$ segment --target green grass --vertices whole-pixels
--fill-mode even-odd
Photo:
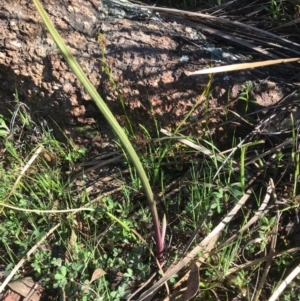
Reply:
[[[58,298],[64,295],[71,300],[120,300],[127,297],[143,282],[156,270],[153,249],[151,218],[148,207],[141,196],[141,185],[134,166],[128,163],[125,156],[122,165],[114,164],[120,170],[114,181],[114,188],[119,187],[118,191],[105,196],[88,194],[88,189],[75,190],[72,185],[71,174],[63,172],[80,162],[87,160],[85,150],[76,148],[70,139],[67,143],[59,143],[48,129],[42,129],[38,139],[29,139],[36,124],[32,120],[30,111],[24,109],[15,115],[14,128],[5,131],[1,139],[1,171],[2,183],[0,192],[1,202],[19,208],[19,210],[3,207],[1,213],[1,265],[5,267],[6,276],[23,256],[53,227],[59,223],[58,228],[24,264],[13,277],[17,279],[25,275],[29,275],[42,283],[43,288]],[[241,171],[234,171],[230,158],[214,182],[213,177],[221,163],[191,149],[186,145],[171,137],[167,139],[153,139],[146,128],[142,127],[147,147],[141,150],[140,156],[153,189],[159,196],[162,203],[159,207],[160,217],[166,212],[168,224],[166,236],[167,249],[166,268],[181,258],[189,238],[193,237],[189,249],[195,247],[216,225],[227,211],[242,197],[249,178],[246,174],[246,165],[248,154],[254,148],[260,145],[254,142],[248,144],[239,151],[241,160]],[[234,222],[226,227],[219,240],[219,246],[224,245],[216,253],[212,252],[208,262],[200,269],[201,279],[199,297],[214,301],[212,290],[222,299],[229,299],[236,295],[252,296],[255,279],[259,270],[263,269],[263,261],[249,268],[242,268],[232,274],[231,269],[258,258],[267,250],[268,240],[272,235],[274,220],[272,212],[259,220],[256,225],[241,234],[232,242],[225,242],[252,217],[265,195],[265,187],[253,189],[252,205],[243,209]],[[196,144],[204,146],[213,154],[217,155],[219,151],[216,147],[212,136],[207,135],[207,141],[200,138],[186,136],[182,133],[182,137]],[[279,257],[272,267],[276,272],[293,265],[293,258],[287,254]],[[42,145],[43,149],[15,185],[20,173],[33,154]],[[54,210],[74,209],[86,206],[94,211],[83,211],[75,213],[58,213]],[[93,273],[101,271],[98,279],[91,281]],[[2,122],[4,129],[10,121],[3,118]],[[89,174],[82,172],[80,177],[84,177],[88,181]],[[30,212],[25,209],[37,209],[37,213]],[[282,274],[272,280],[280,281]],[[295,150],[293,155],[296,161],[298,154]],[[122,173],[124,169],[129,169],[129,173]],[[53,210],[44,214],[42,210]],[[180,279],[181,273],[173,281]],[[18,141],[24,141],[21,147]],[[120,154],[124,153],[120,145]],[[295,178],[299,170],[295,169]],[[298,133],[293,132],[294,139]],[[279,249],[284,247],[281,242]]]
[[[282,214],[280,222],[284,226],[295,214],[294,208],[299,208],[296,199],[298,190],[299,162],[298,132],[295,126],[286,139],[292,138],[285,150],[261,156],[265,152],[272,149],[277,140],[266,141],[257,135],[240,144],[244,137],[231,123],[235,117],[226,106],[222,119],[225,148],[210,130],[209,100],[213,89],[213,76],[209,79],[197,101],[168,138],[160,132],[159,125],[153,112],[153,129],[141,124],[137,129],[126,109],[125,102],[118,90],[118,83],[113,80],[105,59],[105,49],[102,47],[102,62],[114,88],[119,94],[120,105],[126,118],[124,132],[136,150],[157,201],[159,219],[163,221],[166,215],[165,263],[161,272],[157,266],[153,233],[153,216],[146,199],[140,174],[118,137],[114,143],[122,160],[111,163],[101,162],[105,170],[114,171],[103,174],[101,169],[95,170],[99,178],[92,178],[92,173],[77,166],[93,161],[86,149],[76,147],[67,136],[64,143],[59,142],[53,134],[51,128],[45,128],[36,120],[28,107],[17,99],[15,111],[8,117],[0,116],[0,173],[1,177],[0,196],[1,211],[0,218],[0,264],[5,274],[1,281],[10,275],[15,279],[30,276],[43,287],[45,293],[58,300],[125,300],[155,273],[155,277],[137,296],[144,292],[163,276],[165,271],[199,246],[220,223],[224,228],[218,235],[218,242],[206,252],[198,252],[191,260],[198,265],[199,278],[197,300],[232,300],[236,297],[256,300],[268,298],[274,290],[297,263],[295,254],[300,253],[282,231],[277,229],[277,214]],[[203,136],[193,135],[185,129],[196,107],[203,105],[204,123],[195,125],[202,130]],[[189,262],[167,281],[171,294],[188,285],[175,286],[190,268]],[[250,93],[252,86],[246,82],[239,98],[246,106],[242,118],[249,119],[246,113],[254,109]],[[221,222],[232,209],[243,200],[250,190],[249,199],[227,224]],[[277,241],[274,251],[276,256],[271,262],[269,273],[266,267],[271,242],[276,235]],[[276,190],[287,188],[284,207],[271,186],[273,178]],[[269,274],[261,295],[257,294],[257,281],[263,273]],[[280,300],[289,300],[298,294],[296,288],[293,284]],[[162,288],[157,296],[158,300],[164,300],[166,291]],[[91,187],[95,181],[103,186],[95,192]],[[196,5],[195,1],[184,1],[183,6],[190,7]],[[100,36],[100,48],[103,43],[105,37]],[[164,237],[164,221],[160,231]],[[108,177],[109,181],[101,183],[101,179]],[[265,202],[269,202],[264,209],[260,210]],[[211,5],[221,5],[218,0]],[[250,129],[241,127],[243,133]],[[250,164],[253,157],[258,159]],[[40,126],[39,134],[35,129]]]

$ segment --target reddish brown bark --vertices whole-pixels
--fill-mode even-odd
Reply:
[[[119,100],[122,99],[133,122],[142,123],[148,128],[154,128],[154,115],[162,127],[178,124],[198,100],[209,80],[208,76],[186,77],[185,70],[194,71],[220,61],[217,54],[213,54],[210,49],[211,44],[197,29],[186,26],[184,22],[155,21],[151,20],[137,21],[109,17],[105,18],[98,10],[99,0],[74,0],[66,1],[48,0],[42,2],[56,27],[94,85],[122,123],[124,112]],[[4,113],[5,109],[13,109],[15,104],[13,94],[17,88],[21,100],[28,105],[35,116],[44,117],[49,123],[51,118],[67,133],[76,138],[78,143],[84,138],[77,133],[78,126],[93,127],[97,122],[102,120],[100,114],[73,74],[67,66],[41,21],[32,1],[18,0],[5,1],[0,0],[0,26],[1,30],[0,67],[0,97],[2,106],[0,113]],[[219,106],[221,97],[228,102],[227,90],[232,84],[233,88],[228,95],[234,98],[242,88],[233,84],[241,83],[251,78],[249,71],[239,72],[239,77],[231,76],[224,78],[223,74],[217,75],[214,80],[216,87],[209,99],[210,113],[214,107]],[[106,50],[104,56],[106,63],[110,70],[114,84],[104,71],[105,64],[101,61],[105,45]],[[192,120],[201,120],[203,107],[199,106],[193,113]],[[98,41],[100,32],[103,40]]]

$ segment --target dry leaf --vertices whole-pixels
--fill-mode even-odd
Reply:
[[[93,273],[90,281],[88,285],[85,285],[84,292],[86,292],[88,290],[91,283],[105,275],[106,273],[105,271],[99,268],[97,268]]]
[[[15,281],[9,283],[8,286],[10,289],[16,292],[20,295],[24,297],[26,297],[30,291],[34,288],[35,283],[31,277],[24,277],[26,278],[19,279]]]
[[[199,273],[197,265],[193,262],[192,261],[191,268],[187,282],[187,288],[184,292],[180,299],[180,301],[187,301],[194,297],[197,293],[199,289],[199,284],[200,280]]]
[[[96,280],[100,278],[106,274],[107,273],[103,270],[99,268],[97,268],[93,273],[92,278],[91,276],[90,284]]]
[[[43,289],[35,283],[31,277],[26,277],[12,282],[8,284],[8,286],[11,290],[26,298],[23,300],[30,301],[40,301],[41,296],[42,292]]]
[[[77,237],[77,236],[74,230],[72,228],[71,233],[70,241],[69,242],[72,247],[74,247],[76,245]]]

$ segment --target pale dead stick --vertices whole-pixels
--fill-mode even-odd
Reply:
[[[31,209],[21,208],[4,203],[0,202],[0,206],[1,206],[15,210],[22,211],[37,213],[65,213],[83,211],[83,210],[88,211],[93,211],[93,209],[89,208],[66,209],[64,210],[47,210]],[[32,164],[34,161],[44,148],[42,144],[34,153],[30,159],[21,171],[12,188],[10,192],[7,197],[8,198],[12,195],[21,179],[25,173]]]
[[[264,270],[264,271],[259,282],[258,288],[256,290],[254,297],[254,301],[258,301],[264,285],[266,283],[268,274],[270,270],[275,251],[277,240],[278,227],[281,214],[277,211],[276,215],[275,224],[272,230],[272,237],[269,252],[267,256],[266,264]],[[270,183],[272,187],[272,189],[275,189],[274,184],[272,179],[270,179]]]
[[[213,152],[206,148],[198,145],[180,136],[176,136],[164,129],[161,129],[160,132],[166,135],[171,139],[175,139],[188,146],[208,156],[212,159],[215,158],[220,162],[224,162],[224,158],[221,155],[221,153],[217,154],[214,154]],[[238,167],[239,169],[239,165],[234,161],[232,162],[236,169]]]
[[[205,262],[209,255],[211,251],[214,247],[219,237],[220,233],[213,238],[211,240],[205,249],[203,255],[202,254],[201,258],[197,259],[196,263],[195,263],[198,269],[200,268],[201,264],[205,263]],[[183,282],[187,280],[189,275],[190,271],[189,271],[171,288],[174,289],[179,288],[182,284]]]
[[[269,210],[266,210],[267,205],[269,202],[272,191],[272,189],[276,189],[273,187],[275,186],[271,178],[267,191],[265,198],[261,206],[255,214],[255,216],[251,218],[251,219],[243,228],[239,230],[239,234],[243,232],[248,228],[255,222],[263,215]],[[209,244],[204,254],[196,263],[197,266],[200,267],[201,263],[204,263],[210,252],[214,246],[217,240],[218,236],[218,234]],[[174,289],[180,286],[187,278],[189,273],[187,273],[184,277],[173,286],[173,290]],[[226,242],[225,244],[228,244],[232,239],[231,240]],[[237,234],[236,237],[238,237]]]
[[[237,26],[247,29],[251,29],[256,32],[278,39],[291,45],[293,45],[299,47],[300,45],[289,40],[264,30],[255,27],[250,25],[241,23],[237,21],[234,21],[230,20],[220,17],[212,16],[212,15],[194,12],[175,9],[166,8],[149,6],[144,6],[140,5],[139,7],[149,9],[156,11],[168,12],[190,17],[198,17],[211,20],[218,21],[221,23]]]
[[[37,213],[67,213],[83,211],[94,211],[94,209],[90,208],[83,208],[67,209],[57,210],[53,209],[49,210],[31,209],[18,207],[6,204],[7,203],[1,203],[0,201],[0,206],[1,206],[15,210],[19,211]]]
[[[269,300],[270,301],[275,301],[284,290],[289,284],[300,272],[300,266],[298,265],[287,277],[279,286],[272,295]],[[271,243],[270,251],[271,255],[268,259],[271,263],[273,253],[275,252],[274,248]],[[277,213],[277,223],[276,225],[278,229],[279,217],[279,213]],[[277,197],[274,189],[274,197],[276,201],[277,199]],[[277,238],[276,234],[275,236],[274,234],[274,240]],[[274,232],[277,233],[277,231]],[[272,241],[273,243],[273,240]]]
[[[208,68],[192,72],[187,72],[185,73],[189,76],[196,75],[200,75],[207,74],[224,72],[242,70],[260,67],[273,65],[285,63],[296,62],[300,61],[300,57],[295,57],[297,58],[287,58],[271,60],[254,62],[250,63],[245,63],[235,64],[223,66]]]
[[[255,158],[251,159],[245,163],[245,166],[247,166],[252,163],[266,156],[275,152],[279,152],[286,146],[292,143],[293,139],[291,138],[288,139],[282,143],[269,150],[262,154],[256,156]]]
[[[42,237],[40,241],[32,247],[28,253],[22,258],[10,273],[1,285],[0,288],[0,294],[6,286],[10,281],[15,274],[19,269],[29,258],[37,249],[42,243],[45,239],[49,237],[60,225],[61,224],[58,224],[52,228],[44,237]]]
[[[293,280],[300,272],[300,265],[298,265],[286,278],[274,292],[272,296],[270,297],[268,301],[273,301],[278,300],[278,299],[280,295],[284,290]]]
[[[28,252],[18,263],[10,273],[1,285],[0,288],[0,294],[15,274],[19,269],[30,257],[46,239],[60,226],[60,223],[58,223],[43,236]],[[108,192],[100,196],[86,204],[83,208],[89,206],[94,203],[107,196],[115,192],[123,189],[123,187],[119,187],[110,192]],[[76,213],[77,212],[73,212],[66,217],[68,218]]]
[[[241,23],[237,21],[234,21],[223,18],[201,13],[194,12],[175,9],[166,8],[149,6],[143,6],[139,5],[138,7],[149,9],[160,12],[166,12],[177,15],[180,15],[184,17],[195,18],[210,20],[214,22],[219,22],[225,24],[229,24],[229,25],[248,30],[252,30],[253,32],[263,34],[263,35],[274,39],[274,38],[287,44],[294,47],[292,48],[298,48],[300,45],[289,40],[281,37],[277,35],[250,25]],[[263,50],[259,47],[254,47],[250,44],[244,41],[240,41],[240,39],[236,39],[233,35],[229,35],[223,32],[221,32],[215,29],[210,28],[206,28],[203,25],[203,29],[211,34],[215,34],[222,37],[235,42],[244,46],[248,47],[271,57],[275,58],[275,56],[265,50]]]
[[[250,262],[245,263],[233,268],[229,269],[224,275],[226,277],[231,274],[236,273],[247,268],[258,265],[265,261],[269,258],[268,254],[267,256],[256,259]],[[274,259],[279,258],[288,254],[295,254],[299,252],[300,251],[300,247],[295,247],[297,248],[294,248],[276,253],[273,256]]]
[[[37,157],[44,148],[42,144],[34,153],[30,159],[21,171],[11,190],[7,197],[8,199],[11,196],[16,188],[16,187],[23,176],[24,174]]]
[[[229,213],[209,235],[204,239],[200,243],[197,247],[196,247],[184,258],[175,266],[166,271],[165,275],[155,284],[148,290],[141,295],[137,301],[145,300],[150,301],[154,296],[154,295],[158,289],[176,273],[182,269],[185,266],[205,248],[214,237],[221,232],[232,219],[245,203],[248,199],[252,193],[249,188],[245,194]]]
[[[241,234],[247,230],[247,229],[264,215],[268,212],[267,206],[269,202],[272,192],[272,183],[274,186],[273,182],[270,182],[268,186],[266,194],[264,199],[261,205],[253,217],[234,235],[227,240],[227,241],[217,248],[217,250],[219,250],[234,240]],[[252,179],[256,179],[256,176],[255,178]],[[261,173],[260,171],[259,175]]]

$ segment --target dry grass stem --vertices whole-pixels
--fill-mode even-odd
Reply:
[[[299,57],[295,58],[288,58],[264,61],[248,63],[244,63],[229,65],[216,67],[208,68],[193,72],[186,72],[188,76],[190,76],[208,74],[233,71],[244,70],[254,68],[267,66],[293,62],[298,62],[300,59]]]
[[[44,148],[42,144],[41,146],[39,146],[30,159],[26,164],[20,173],[11,190],[7,198],[8,198],[12,195],[16,188],[19,182],[27,170],[38,156]]]

